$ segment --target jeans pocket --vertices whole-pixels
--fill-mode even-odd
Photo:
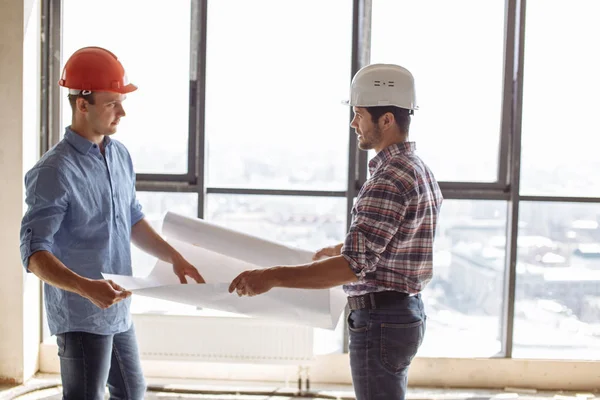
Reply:
[[[424,321],[420,320],[412,323],[395,324],[381,323],[381,358],[383,365],[393,373],[397,373],[408,367],[416,354],[423,338],[424,332]]]
[[[59,357],[63,357],[65,353],[66,347],[66,334],[59,334],[55,336],[57,337],[56,338],[58,350],[58,355]]]
[[[348,328],[351,332],[360,333],[367,331],[368,327],[368,319],[362,319],[362,322],[357,316],[356,312],[350,312],[347,317],[347,324]]]

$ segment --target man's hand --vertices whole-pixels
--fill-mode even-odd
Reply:
[[[81,295],[91,301],[93,304],[102,309],[106,309],[119,302],[129,297],[133,294],[110,280],[87,280],[83,288]]]
[[[186,276],[188,276],[195,280],[198,283],[206,283],[201,275],[195,267],[182,257],[177,257],[173,263],[173,270],[175,274],[179,279],[181,284],[187,284]]]
[[[272,269],[258,269],[256,270],[251,270],[243,272],[234,279],[230,285],[229,290],[231,294],[235,290],[240,297],[244,295],[251,296],[262,294],[269,291],[276,285],[276,281],[273,276]]]
[[[320,259],[325,258],[337,256],[341,255],[341,249],[343,246],[342,242],[340,244],[333,246],[326,247],[319,250],[313,255],[313,261],[316,261]]]
[[[196,268],[192,265],[154,230],[147,220],[142,219],[133,226],[131,237],[134,244],[147,253],[163,261],[173,265],[173,271],[179,279],[180,283],[184,284],[187,283],[186,276],[190,277],[198,283],[205,283],[205,281]]]

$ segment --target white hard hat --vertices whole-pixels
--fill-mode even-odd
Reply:
[[[417,110],[414,79],[412,74],[406,69],[400,66],[391,64],[374,64],[363,67],[359,70],[354,77],[351,84],[350,96],[350,100],[343,103],[350,106],[364,107],[385,106],[396,106],[404,109],[413,110]]]

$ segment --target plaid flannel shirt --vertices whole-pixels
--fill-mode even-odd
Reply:
[[[358,194],[352,213],[352,223],[342,249],[342,254],[360,281],[343,286],[345,291],[350,297],[378,291],[391,290],[413,294],[420,293],[433,276],[433,245],[437,220],[443,198],[440,188],[431,171],[415,153],[415,145],[412,141],[389,146],[377,154],[369,163],[371,176],[365,183]]]

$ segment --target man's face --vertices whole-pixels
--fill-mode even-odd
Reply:
[[[126,95],[112,92],[94,92],[94,104],[87,103],[87,111],[86,116],[88,124],[95,133],[99,135],[111,135],[116,133],[120,119],[126,115],[122,103],[126,99]]]
[[[373,123],[372,119],[366,108],[360,107],[353,107],[354,117],[350,125],[355,131],[358,136],[359,146],[360,150],[369,150],[378,147],[382,140],[382,133],[377,124]]]

